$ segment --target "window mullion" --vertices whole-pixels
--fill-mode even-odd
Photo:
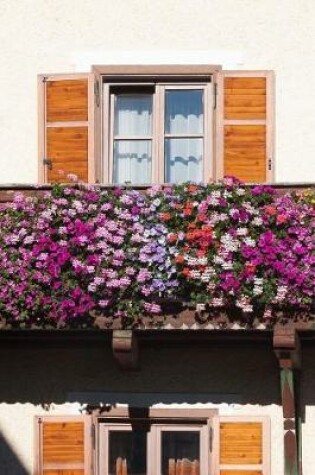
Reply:
[[[213,149],[213,84],[211,81],[204,89],[204,131],[203,170],[203,178],[205,182],[213,181],[214,177],[214,163],[213,156],[214,158]]]
[[[111,121],[112,121],[110,112],[111,108],[111,101],[109,85],[104,82],[102,86],[103,90],[102,111],[102,130],[101,147],[103,160],[101,166],[101,173],[102,179],[104,183],[111,183],[112,179],[110,173],[110,165],[111,161],[110,152],[111,136],[110,132],[111,128]]]
[[[165,179],[164,166],[164,121],[165,99],[165,86],[159,84],[156,87],[157,104],[156,123],[156,133],[155,137],[156,147],[156,157],[155,164],[157,172],[156,176],[157,178],[157,183],[164,183]]]

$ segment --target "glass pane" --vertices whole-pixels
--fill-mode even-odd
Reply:
[[[165,100],[165,132],[174,134],[178,133],[185,134],[198,133],[203,134],[203,90],[167,90]]]
[[[174,139],[165,139],[165,183],[175,183],[189,181],[198,182],[202,181],[203,142],[202,138],[191,139],[187,138],[178,138]]]
[[[152,132],[152,104],[153,96],[149,94],[118,94],[115,99],[114,131],[115,136],[151,136]]]
[[[122,183],[129,182],[133,184],[151,183],[151,140],[123,141],[114,141],[113,183]]]
[[[131,431],[109,431],[109,475],[146,475],[146,432],[143,430],[136,429]]]
[[[179,431],[164,431],[162,435],[161,447],[162,451],[162,475],[184,474],[199,475],[200,453],[200,435],[199,431],[189,431],[185,432]]]

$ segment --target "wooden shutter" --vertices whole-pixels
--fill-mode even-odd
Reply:
[[[37,463],[36,475],[91,475],[91,445],[92,441],[90,420],[90,416],[45,416],[36,419],[36,431],[37,435],[36,439]]]
[[[272,71],[223,71],[218,73],[217,80],[218,85],[217,124],[217,177],[234,176],[244,182],[261,183],[272,181],[274,173],[273,152],[274,131],[273,118],[273,100],[274,76]]]
[[[39,178],[41,183],[69,182],[68,174],[76,175],[81,182],[94,182],[93,159],[93,141],[94,129],[93,124],[94,80],[92,74],[71,74],[73,75],[39,76]]]
[[[269,421],[267,418],[249,417],[227,417],[219,417],[219,471],[220,475],[270,475]]]

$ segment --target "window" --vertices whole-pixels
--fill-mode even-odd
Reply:
[[[186,181],[206,181],[217,180],[226,175],[234,176],[247,183],[263,183],[272,181],[274,176],[273,71],[222,71],[219,66],[199,66],[94,66],[89,74],[52,75],[39,77],[39,179],[40,183],[67,182],[69,174],[77,175],[79,181],[104,184],[129,183],[135,185],[159,183],[176,183]]]
[[[209,475],[243,473],[265,475],[270,475],[270,421],[268,417],[247,415],[240,416],[220,416],[217,409],[199,409],[190,407],[185,409],[162,408],[130,408],[117,406],[99,415],[45,416],[37,417],[35,426],[36,432],[34,475],[43,475],[73,472],[84,475]]]
[[[172,475],[178,473],[184,473],[188,475],[198,475],[210,473],[214,473],[210,449],[211,421],[215,411],[197,410],[165,410],[151,409],[149,416],[141,416],[141,410],[137,416],[112,420],[110,415],[104,419],[100,418],[99,423],[98,456],[99,475]]]
[[[103,111],[102,118],[104,125],[102,160],[104,172],[104,182],[115,183],[148,184],[153,183],[178,183],[187,181],[202,182],[209,174],[213,158],[210,146],[212,133],[211,118],[212,102],[213,96],[211,78],[206,82],[157,82],[150,84],[119,86],[105,82],[103,84]]]

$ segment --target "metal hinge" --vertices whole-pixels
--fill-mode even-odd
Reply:
[[[100,105],[100,87],[99,80],[95,80],[94,86],[95,102],[97,107],[101,106]]]
[[[49,167],[47,168],[50,170],[52,170],[52,160],[47,158],[43,158],[43,164]]]
[[[272,160],[270,157],[268,160],[268,170],[271,171],[272,169]]]
[[[214,111],[217,107],[217,101],[218,87],[217,83],[214,83],[213,85],[214,89],[214,93],[213,91],[214,97],[214,101],[213,105]]]

